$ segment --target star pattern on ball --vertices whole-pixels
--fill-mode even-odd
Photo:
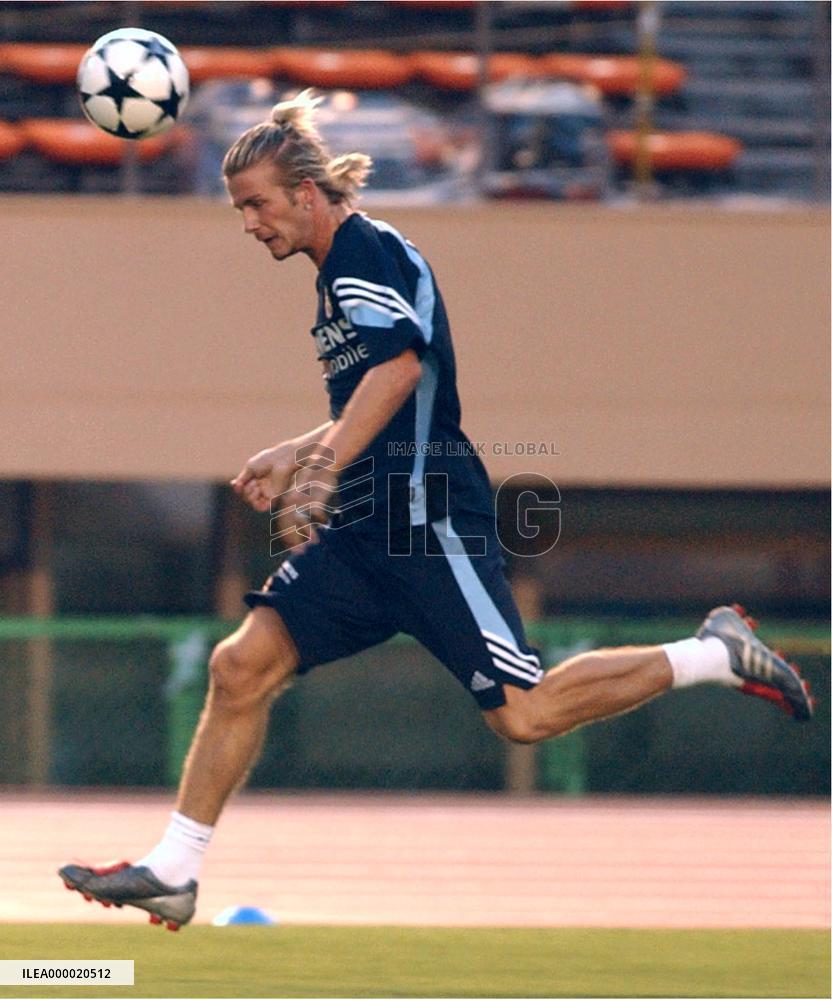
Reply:
[[[169,58],[174,55],[173,51],[162,43],[156,38],[152,38],[142,43],[146,50],[145,60],[155,57],[159,59],[165,66],[169,72],[171,68]]]
[[[139,30],[124,29],[100,40],[90,49],[91,63],[82,62],[79,72],[78,89],[84,112],[89,120],[106,132],[124,139],[139,139],[167,130],[177,119],[188,98],[188,79],[187,70],[174,46],[165,39]]]
[[[113,100],[120,114],[124,100],[130,98],[146,99],[143,94],[132,87],[129,81],[121,77],[108,65],[107,70],[109,78],[109,86],[105,89],[98,92],[99,96],[109,97]]]
[[[179,105],[182,99],[180,94],[176,91],[175,87],[171,84],[170,95],[164,99],[156,99],[153,103],[160,108],[165,115],[175,119],[177,118],[179,110]]]

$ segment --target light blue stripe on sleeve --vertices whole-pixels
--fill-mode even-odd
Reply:
[[[391,311],[383,306],[364,302],[359,303],[358,300],[344,300],[339,303],[351,324],[375,328],[392,328],[397,320],[402,317],[396,315]]]
[[[416,455],[411,473],[411,501],[410,508],[411,524],[424,525],[427,519],[423,480],[425,464],[424,445],[428,444],[438,381],[438,372],[432,354],[426,354],[422,360],[422,376],[416,390],[415,442],[417,446]],[[426,263],[415,247],[408,243],[396,229],[383,221],[370,219],[373,226],[380,231],[394,236],[403,247],[409,259],[419,272],[414,304],[425,342],[430,345],[434,332],[433,317],[436,301],[433,277]]]
[[[408,243],[396,229],[383,221],[370,219],[373,226],[380,231],[394,236],[402,245],[409,259],[419,271],[414,305],[426,342],[430,344],[433,334],[433,316],[436,299],[433,278],[426,263],[415,247]]]
[[[411,492],[410,517],[412,525],[424,525],[427,519],[424,488],[425,447],[428,443],[438,379],[435,358],[429,353],[422,358],[422,373],[415,394],[415,432],[416,454],[410,480]]]

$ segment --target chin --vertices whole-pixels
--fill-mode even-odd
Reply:
[[[294,255],[299,251],[295,248],[290,248],[284,251],[270,249],[273,259],[280,261],[284,260]]]

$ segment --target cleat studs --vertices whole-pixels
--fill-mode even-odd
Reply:
[[[742,617],[745,617],[747,613],[745,608],[739,604],[734,604],[730,606],[736,613]]]
[[[154,925],[162,925],[162,918],[155,914],[150,914],[149,918],[149,922]]]
[[[180,925],[173,921],[166,921],[166,928],[170,931],[176,932],[180,929]]]
[[[99,900],[99,901],[104,908],[110,908],[112,905],[112,903],[108,901]]]
[[[792,708],[785,699],[781,692],[766,685],[754,682],[747,681],[740,688],[741,693],[761,698],[774,704],[791,717],[794,713]]]
[[[754,618],[750,616],[745,616],[744,620],[746,624],[752,631],[756,631],[759,627],[759,622]]]
[[[71,891],[75,891],[75,887],[68,882],[64,881],[66,882],[63,883],[66,890]]]
[[[123,904],[119,903],[114,903],[113,905],[117,908],[122,908],[123,906]]]
[[[90,894],[84,893],[82,893],[83,897],[85,901],[89,902],[93,902],[93,898]]]

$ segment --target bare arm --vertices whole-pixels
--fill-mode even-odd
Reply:
[[[414,350],[408,349],[396,357],[367,371],[351,397],[340,418],[333,422],[320,440],[323,446],[332,450],[335,455],[336,465],[339,469],[349,465],[389,423],[416,387],[421,374],[421,364]]]
[[[287,495],[284,506],[287,512],[292,511],[292,518],[296,527],[312,522],[327,522],[327,504],[336,487],[340,471],[352,463],[389,423],[416,387],[421,374],[421,364],[414,350],[408,349],[391,360],[370,369],[363,377],[338,420],[334,422],[321,439],[321,461],[313,461],[296,473],[294,491]]]
[[[325,433],[332,427],[334,421],[330,420],[314,429],[290,440],[284,443],[298,450],[308,445],[321,442]]]
[[[331,420],[310,431],[261,451],[250,458],[240,472],[231,482],[233,489],[256,510],[263,512],[269,510],[272,497],[285,493],[289,489],[294,474],[298,468],[298,453],[307,446],[319,442],[333,424]]]
[[[287,494],[284,506],[318,504],[325,504],[337,484],[337,470],[350,464],[387,425],[415,388],[421,373],[421,364],[414,350],[408,349],[393,359],[372,368],[365,374],[338,420],[329,422],[299,437],[260,452],[251,458],[232,483],[233,489],[256,510],[263,512],[270,509],[271,498],[286,493],[295,479],[295,492],[308,483],[315,483],[311,490],[294,496]],[[336,468],[301,468],[297,461],[297,450],[316,443],[330,450],[323,454],[335,456]],[[326,518],[313,514],[311,519],[322,521]],[[300,518],[299,523],[306,523],[307,519]]]

